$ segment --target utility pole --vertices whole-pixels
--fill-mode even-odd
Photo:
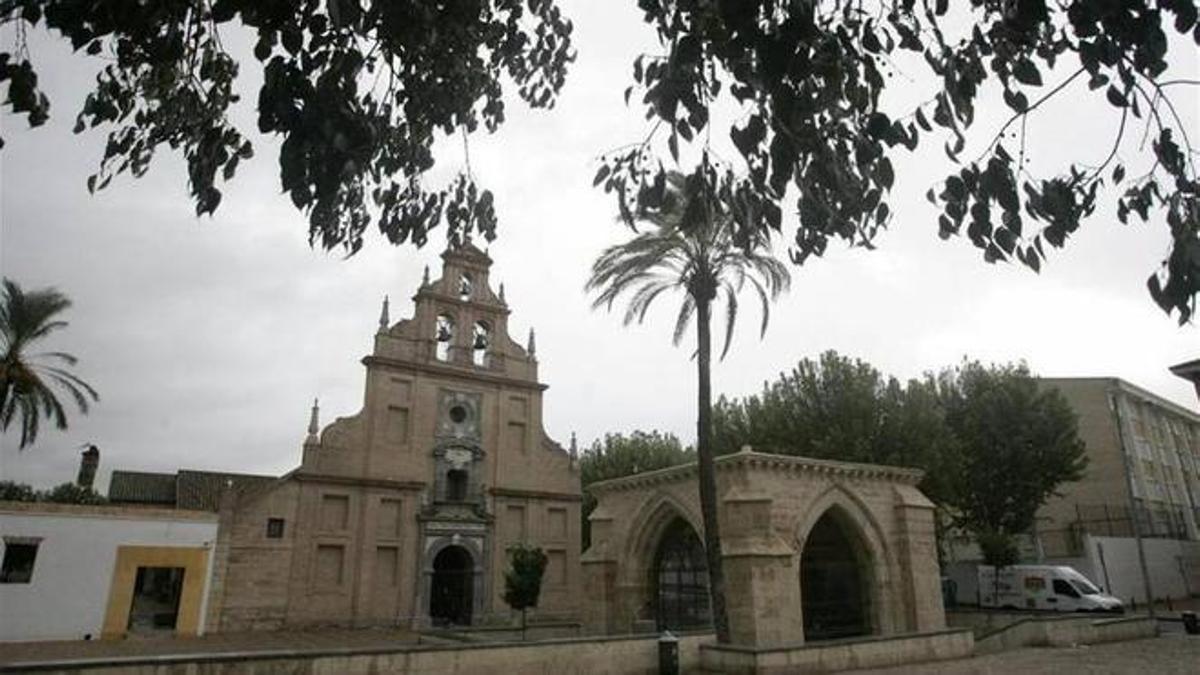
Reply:
[[[1152,621],[1156,620],[1156,612],[1152,587],[1147,565],[1136,501],[1134,497],[1134,480],[1131,465],[1131,458],[1125,443],[1125,426],[1121,413],[1118,397],[1115,388],[1108,392],[1108,402],[1116,421],[1118,447],[1121,451],[1124,464],[1127,490],[1133,532],[1136,542],[1149,616]]]

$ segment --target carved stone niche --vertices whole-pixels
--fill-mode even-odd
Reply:
[[[438,444],[434,451],[435,478],[434,483],[434,504],[482,504],[483,500],[482,480],[484,451],[476,444],[453,441]]]
[[[474,441],[477,446],[480,438],[480,417],[482,405],[482,395],[478,393],[471,393],[443,390],[439,394],[439,411],[436,428],[436,436],[440,439],[453,439],[459,441]]]

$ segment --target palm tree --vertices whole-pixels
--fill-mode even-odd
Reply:
[[[699,472],[699,489],[714,629],[719,642],[729,642],[717,506],[711,419],[711,345],[710,322],[713,304],[722,299],[727,310],[722,360],[728,351],[738,309],[737,295],[748,283],[761,301],[763,313],[762,334],[766,331],[770,302],[790,286],[790,274],[785,266],[771,255],[767,235],[755,231],[736,241],[733,220],[691,189],[681,174],[670,173],[662,208],[641,214],[641,220],[652,227],[628,241],[606,249],[595,262],[585,290],[598,293],[592,308],[611,307],[620,296],[631,293],[623,323],[642,322],[651,304],[666,292],[683,290],[683,300],[675,325],[673,341],[678,346],[695,314],[697,331],[698,398],[697,449]]]
[[[21,428],[20,448],[34,443],[39,427],[39,417],[43,416],[54,421],[59,430],[67,427],[67,415],[52,386],[63,389],[73,397],[81,412],[87,414],[90,399],[97,402],[100,398],[91,386],[63,367],[76,365],[77,359],[70,354],[58,351],[30,353],[30,347],[54,331],[66,327],[67,322],[55,317],[71,306],[71,301],[53,287],[26,292],[14,281],[3,279],[3,294],[0,298],[0,430],[5,430],[19,416]]]

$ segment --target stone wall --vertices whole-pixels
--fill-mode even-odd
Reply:
[[[52,663],[0,665],[0,673],[41,673],[52,674],[85,673],[89,675],[264,675],[283,672],[295,675],[373,675],[377,673],[424,675],[430,673],[442,675],[492,675],[496,673],[518,673],[522,675],[652,675],[658,672],[658,645],[655,636],[552,640],[535,643],[509,644],[417,646],[384,650],[343,650],[303,653],[286,652],[126,658]],[[711,641],[711,634],[684,635],[679,640],[681,673],[696,672],[700,665],[700,646]]]
[[[834,515],[857,547],[861,574],[869,597],[868,633],[879,635],[934,631],[944,628],[933,527],[932,505],[915,487],[921,472],[896,468],[825,461],[750,452],[742,452],[717,459],[717,477],[732,640],[743,645],[797,644],[804,641],[800,580],[803,546],[814,525],[825,515]],[[655,550],[669,524],[681,518],[699,534],[703,532],[697,494],[695,465],[685,465],[597,484],[589,488],[599,502],[591,517],[593,544],[582,558],[589,600],[584,604],[586,625],[594,633],[620,633],[653,621],[653,570]]]
[[[1061,617],[1042,617],[1025,619],[978,638],[975,648],[976,654],[984,654],[1030,646],[1055,647],[1089,644],[1153,637],[1158,634],[1156,622],[1141,616],[1101,619],[1085,616],[1065,616]]]
[[[815,644],[759,648],[709,644],[701,646],[701,664],[706,671],[734,675],[768,675],[790,673],[821,673],[852,669],[878,668],[968,657],[972,655],[974,644],[970,630],[949,630],[930,633],[835,641]]]

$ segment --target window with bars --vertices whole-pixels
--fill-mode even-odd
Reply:
[[[681,519],[677,519],[667,528],[659,545],[655,559],[654,574],[656,605],[656,618],[659,630],[704,626],[710,622],[707,567],[703,545],[691,527]]]

